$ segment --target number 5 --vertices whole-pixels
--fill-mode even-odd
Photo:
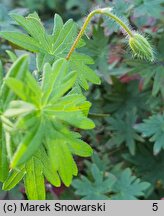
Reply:
[[[153,203],[152,209],[153,211],[157,211],[158,209],[158,203]]]

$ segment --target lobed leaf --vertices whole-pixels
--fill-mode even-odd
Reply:
[[[164,142],[163,144],[164,136],[163,130],[164,120],[164,115],[160,114],[156,114],[149,117],[149,119],[145,119],[144,122],[136,125],[135,128],[137,131],[141,132],[143,137],[150,137],[149,141],[154,142],[154,146],[153,150],[155,155],[157,155],[163,148],[164,150]]]

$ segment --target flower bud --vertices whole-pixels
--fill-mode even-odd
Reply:
[[[153,61],[154,59],[153,50],[151,46],[147,40],[147,39],[143,37],[143,36],[138,33],[136,33],[131,37],[129,39],[129,44],[134,54],[134,56],[136,56],[142,59],[147,59],[145,60]]]

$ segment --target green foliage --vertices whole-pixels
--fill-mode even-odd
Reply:
[[[128,168],[127,168],[117,175],[117,181],[115,185],[114,186],[113,190],[116,194],[112,196],[113,199],[120,200],[134,200],[138,198],[136,197],[143,196],[144,196],[144,191],[150,187],[150,184],[147,182],[141,182],[141,180],[135,176],[132,175],[132,171]]]
[[[28,70],[27,65],[27,57],[20,57],[11,70],[13,74],[21,70],[24,70],[23,79],[14,78],[10,76],[6,77],[5,84],[12,90],[11,94],[15,93],[20,100],[13,100],[5,111],[2,118],[5,129],[7,127],[7,123],[3,118],[13,122],[14,127],[10,129],[12,142],[10,140],[8,152],[9,154],[10,149],[15,149],[15,154],[10,155],[11,167],[14,169],[19,169],[24,163],[26,172],[24,172],[24,169],[10,175],[4,183],[4,189],[9,190],[19,182],[24,175],[26,191],[29,199],[45,199],[44,179],[43,174],[52,183],[56,186],[60,186],[59,174],[65,185],[69,186],[72,180],[72,176],[77,174],[77,168],[72,156],[73,153],[82,156],[91,156],[92,150],[85,142],[80,139],[81,136],[77,133],[69,131],[69,125],[70,125],[84,129],[90,129],[94,127],[94,123],[86,117],[90,104],[90,103],[86,101],[84,96],[76,94],[66,94],[72,87],[76,79],[76,72],[74,71],[68,73],[69,63],[64,59],[60,59],[55,62],[52,67],[48,63],[45,65],[41,85],[39,85]],[[39,160],[36,155],[41,145],[44,145],[43,149],[40,153]],[[22,63],[21,68],[19,69],[20,62]],[[54,174],[51,173],[53,169]],[[45,152],[45,148],[48,154]],[[40,186],[38,190],[38,185]]]
[[[136,146],[135,140],[138,141],[143,142],[143,140],[136,132],[133,127],[136,122],[136,114],[135,116],[134,112],[130,112],[128,113],[127,113],[125,118],[123,119],[118,115],[115,117],[111,117],[107,118],[109,125],[108,129],[113,132],[112,136],[109,142],[113,143],[117,146],[119,147],[122,143],[125,143],[129,150],[132,155],[135,154],[135,150]]]
[[[156,18],[160,18],[162,17],[163,7],[162,5],[163,1],[164,0],[159,0],[155,1],[151,0],[142,0],[144,1],[139,0],[135,0],[136,7],[134,11],[135,15],[140,16],[146,15],[148,16],[152,16]]]
[[[28,199],[39,200],[45,199],[45,189],[44,182],[43,169],[41,161],[34,157],[33,157],[26,163],[25,167],[26,173],[24,180],[25,187],[27,196],[28,196]]]
[[[159,114],[149,117],[149,119],[144,119],[143,123],[137,124],[135,127],[137,131],[141,132],[143,137],[150,137],[149,141],[154,142],[154,145],[153,150],[155,155],[159,153],[163,148],[164,150],[164,142],[163,144],[164,136],[164,132],[163,134],[164,128],[164,115]]]
[[[150,182],[152,187],[157,189],[159,183],[160,186],[161,185],[159,188],[161,191],[162,187],[163,184],[164,186],[164,173],[160,171],[164,169],[164,153],[163,151],[158,154],[159,155],[154,156],[152,149],[149,143],[146,145],[142,145],[138,150],[135,156],[132,156],[128,154],[126,154],[123,156],[128,162],[132,163],[133,167],[139,176],[143,176],[141,177],[146,181]]]
[[[54,26],[52,35],[48,35],[45,30],[42,23],[41,23],[40,19],[36,13],[34,13],[29,15],[25,18],[19,15],[14,14],[12,16],[18,24],[22,26],[26,30],[29,35],[17,32],[12,33],[8,32],[1,32],[0,35],[4,38],[21,47],[32,52],[37,53],[37,66],[39,70],[42,70],[43,66],[46,62],[52,63],[56,60],[62,57],[66,57],[67,54],[70,49],[77,34],[77,26],[72,20],[68,20],[64,25],[60,16],[55,14],[54,21]],[[81,86],[85,89],[89,88],[87,80],[96,84],[100,84],[100,80],[93,70],[87,66],[94,63],[91,57],[78,53],[76,53],[70,57],[70,66],[71,70],[76,70],[77,74],[77,84]]]
[[[116,180],[116,178],[111,174],[110,174],[104,178],[104,173],[100,170],[98,168],[95,164],[92,164],[91,167],[90,166],[92,177],[93,175],[94,182],[91,181],[84,176],[81,176],[81,179],[74,180],[72,185],[76,190],[76,194],[84,197],[82,199],[93,200],[91,199],[98,200],[108,199],[108,196],[104,195],[111,192],[112,191],[112,187],[114,184]]]
[[[139,75],[140,73],[143,78],[144,82],[144,87],[147,87],[152,81],[153,78],[153,82],[152,95],[155,96],[160,92],[161,92],[164,97],[163,82],[164,84],[164,70],[163,66],[160,62],[158,63],[152,63],[152,64],[144,62],[138,61],[132,61],[134,62],[129,62],[129,65],[133,67],[133,69],[131,71],[132,73],[136,73],[134,72],[139,71]]]
[[[17,184],[18,183],[19,183],[25,174],[26,170],[24,166],[25,165],[21,166],[19,169],[15,170],[12,170],[10,171],[8,176],[5,181],[3,185],[3,190],[10,190],[16,186]]]
[[[56,9],[56,8],[61,1],[62,0],[27,0],[21,1],[23,0],[18,0],[19,5],[23,6],[24,7],[28,8],[33,11],[34,10],[42,10],[46,7],[50,8],[51,9]]]
[[[90,177],[81,176],[81,179],[78,179],[74,180],[72,186],[76,189],[75,193],[83,197],[82,199],[107,199],[128,200],[134,200],[138,197],[144,196],[144,191],[148,189],[150,187],[150,183],[146,182],[142,182],[140,179],[133,175],[132,176],[132,171],[128,168],[121,170],[120,167],[116,167],[118,168],[112,170],[108,173],[105,173],[105,170],[100,170],[95,163],[93,163],[87,168],[91,169],[91,172],[93,179]],[[98,158],[99,162],[99,164],[103,164],[105,162],[103,161]]]
[[[12,30],[16,29],[13,24],[15,23],[10,19],[10,17],[8,13],[8,9],[5,5],[0,3],[0,29],[3,30],[8,30],[8,29]]]
[[[60,0],[54,1],[34,0],[3,1],[0,7],[0,37],[1,46],[0,53],[1,60],[0,67],[0,176],[1,186],[6,192],[0,191],[0,198],[5,199],[15,198],[21,199],[18,190],[23,194],[25,199],[102,199],[162,199],[164,190],[163,131],[163,100],[164,96],[163,85],[164,81],[163,76],[163,33],[162,12],[163,6],[161,1],[122,1],[115,0],[110,2],[100,0],[92,1]],[[150,63],[133,59],[124,51],[129,39],[119,31],[119,26],[111,19],[98,16],[94,17],[86,32],[89,37],[84,36],[84,40],[80,39],[73,53],[69,56],[73,44],[80,29],[70,17],[78,21],[79,27],[83,21],[80,17],[96,7],[113,7],[112,13],[118,16],[130,29],[129,22],[139,32],[147,38],[147,33],[153,45],[153,50],[141,35],[135,39],[134,31],[131,37],[131,47],[137,55],[151,60],[154,54],[154,61]],[[94,153],[91,161],[80,159],[80,157],[91,157],[93,150],[88,143],[99,153]],[[25,17],[21,16],[33,10],[38,10],[43,22],[35,12]],[[12,9],[16,6],[28,7],[28,9]],[[96,86],[91,84],[100,84],[99,75],[102,79],[102,86]],[[62,17],[55,14],[53,23],[52,13],[58,12]],[[11,12],[13,20],[6,13]],[[78,177],[72,183],[73,175]],[[14,198],[13,193],[18,193]],[[66,188],[72,184],[73,187]],[[146,49],[142,48],[146,45]]]
[[[84,48],[86,53],[94,59],[95,63],[93,66],[98,69],[101,73],[103,72],[104,74],[108,72],[108,68],[109,66],[107,62],[108,54],[109,50],[108,49],[108,39],[104,34],[104,30],[102,27],[98,26],[98,27],[93,29],[93,38],[92,40],[88,39],[85,40],[86,44],[86,47]]]
[[[112,8],[112,12],[122,19],[122,20],[128,24],[129,24],[129,20],[127,18],[129,14],[129,12],[131,8],[131,7],[125,0],[119,1],[120,0],[115,0],[115,1],[108,3],[107,2],[108,7],[111,7]],[[120,26],[118,25],[111,19],[104,18],[104,23],[105,29],[107,26],[107,30],[105,30],[109,33],[108,34],[114,33],[112,32],[117,32],[120,28]]]
[[[0,165],[1,170],[0,175],[0,181],[4,182],[8,174],[9,168],[8,156],[9,157],[11,157],[12,150],[11,146],[11,142],[10,137],[8,133],[12,128],[13,126],[12,122],[6,118],[3,114],[4,111],[8,105],[12,100],[16,99],[16,97],[13,93],[4,83],[5,82],[1,82],[0,93],[0,111],[1,109],[0,118]],[[19,79],[23,78],[25,71],[27,68],[27,56],[23,56],[23,57],[16,61],[7,73],[6,78],[11,78],[15,77],[15,78]],[[1,79],[3,75],[3,70],[1,67]]]
[[[114,77],[113,80],[113,84],[112,88],[107,94],[106,98],[110,105],[107,105],[105,109],[105,112],[110,112],[119,114],[121,116],[125,116],[128,110],[129,111],[136,111],[141,114],[142,113],[150,110],[150,106],[149,101],[152,100],[152,101],[155,100],[151,97],[149,92],[148,91],[140,92],[139,88],[138,87],[139,83],[135,80],[131,81],[128,85],[125,83],[123,83],[119,80]]]
[[[81,13],[85,13],[91,5],[91,1],[85,0],[81,1],[73,0],[67,0],[66,3],[66,9],[69,10],[75,7],[76,9],[77,7],[80,12]]]

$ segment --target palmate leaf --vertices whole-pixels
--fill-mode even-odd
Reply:
[[[77,179],[73,180],[72,186],[76,189],[75,193],[84,199],[107,199],[130,200],[134,200],[139,198],[140,197],[145,195],[145,191],[150,187],[150,183],[142,181],[140,179],[133,175],[131,169],[127,168],[122,170],[122,166],[119,164],[114,166],[114,168],[109,171],[109,167],[108,165],[108,169],[102,171],[95,163],[86,163],[88,164],[88,168],[87,173],[88,173],[88,177],[82,175],[80,179]],[[99,159],[98,155],[97,157],[98,161],[97,161],[99,165],[104,162],[103,160]],[[90,169],[92,175],[93,179],[91,178],[90,173]],[[93,161],[93,156],[92,159]]]
[[[154,142],[154,145],[153,150],[155,155],[159,153],[162,149],[164,149],[164,115],[162,114],[156,114],[151,116],[150,115],[149,119],[145,119],[142,123],[136,125],[135,128],[137,131],[141,132],[143,137],[150,137],[149,141]]]
[[[22,81],[18,79],[10,78],[10,77],[5,80],[6,85],[22,100],[13,101],[9,103],[8,108],[3,114],[4,119],[13,120],[13,130],[10,131],[10,134],[13,139],[15,152],[12,156],[10,165],[14,170],[25,164],[26,174],[24,178],[25,180],[25,185],[28,196],[31,199],[41,199],[45,196],[43,188],[43,176],[45,176],[50,182],[56,186],[60,185],[59,175],[65,185],[69,186],[71,183],[73,175],[77,175],[77,167],[72,156],[74,154],[86,157],[92,155],[92,149],[88,144],[81,140],[80,134],[70,131],[69,125],[84,129],[90,129],[94,127],[94,124],[87,116],[90,105],[86,100],[84,96],[76,94],[70,94],[70,90],[73,86],[77,76],[75,71],[69,72],[69,62],[64,59],[59,59],[51,67],[48,63],[44,68],[43,79],[39,85],[32,75],[27,70]],[[35,190],[37,190],[36,186],[39,181],[42,192]],[[40,153],[40,148],[42,152]]]
[[[161,186],[164,184],[164,172],[161,171],[164,170],[164,152],[162,151],[157,155],[155,157],[152,151],[152,146],[148,143],[145,145],[141,145],[137,152],[135,156],[132,156],[128,154],[125,154],[123,155],[124,159],[131,163],[133,166],[133,168],[139,177],[140,175],[144,181],[147,181],[151,183],[151,185],[153,188],[157,186],[159,184],[157,183],[162,183]]]
[[[139,73],[143,79],[144,81],[144,87],[148,87],[146,86],[151,83],[153,78],[152,96],[156,96],[160,91],[163,96],[164,94],[163,88],[164,80],[164,68],[162,64],[162,62],[152,63],[144,62],[135,60],[132,62],[128,62],[127,61],[128,65],[132,66],[131,72],[134,73]]]
[[[142,117],[144,112],[149,112],[152,110],[155,110],[158,105],[160,104],[159,99],[152,96],[151,95],[149,90],[146,90],[142,92],[140,92],[138,87],[139,83],[138,81],[134,80],[128,83],[128,85],[125,83],[121,83],[121,81],[114,77],[112,77],[113,84],[110,91],[107,88],[107,96],[105,96],[105,97],[109,103],[109,105],[107,104],[104,108],[104,112],[110,113],[108,112],[116,113],[121,116],[121,118],[125,116],[127,112],[127,110],[130,111],[136,110],[137,114],[139,113]]]
[[[72,157],[72,154],[79,155],[77,156],[87,157],[91,155],[92,154],[92,150],[84,141],[80,140],[81,136],[77,133],[73,132],[70,132],[67,127],[63,127],[63,125],[54,123],[47,122],[46,125],[47,134],[45,147],[47,148],[49,154],[50,160],[54,168],[54,170],[58,170],[60,176],[63,182],[68,186],[72,181],[72,177],[73,175],[77,176],[77,168],[75,163]]]
[[[109,141],[118,146],[119,146],[124,143],[125,143],[129,150],[132,155],[136,154],[135,153],[136,146],[136,142],[134,141],[138,141],[142,142],[144,141],[142,137],[138,135],[133,127],[134,127],[137,118],[134,112],[129,112],[128,114],[127,112],[125,118],[121,118],[118,114],[116,117],[111,117],[107,118],[107,122],[109,123],[109,127],[107,127],[107,130],[109,130],[113,133]]]
[[[41,22],[37,14],[33,13],[34,14],[29,14],[26,18],[19,15],[13,14],[12,16],[19,25],[23,27],[28,34],[29,35],[18,32],[4,32],[0,32],[0,36],[25,49],[33,52],[37,54],[37,64],[38,70],[42,70],[45,63],[49,62],[51,65],[56,60],[62,57],[66,57],[77,35],[78,29],[76,24],[70,18],[64,25],[62,18],[56,14],[54,18],[54,26],[53,31],[51,35],[47,34],[42,23]],[[93,64],[93,60],[89,57],[85,55],[75,52],[70,61],[70,70],[76,70],[77,76],[77,81],[76,79],[77,84],[85,89],[88,89],[88,81],[96,84],[100,84],[100,80],[96,73],[87,65]],[[84,46],[84,43],[79,43],[78,47]]]
[[[75,194],[82,196],[83,198],[81,199],[94,200],[105,200],[110,198],[105,194],[109,194],[107,193],[112,192],[112,188],[116,181],[116,177],[114,175],[110,174],[108,176],[104,177],[104,173],[98,169],[98,167],[94,164],[92,164],[90,168],[91,168],[91,173],[93,177],[94,181],[90,181],[87,177],[83,176],[81,176],[81,179],[77,179],[73,181],[72,185],[76,190]]]
[[[120,173],[116,175],[117,179],[117,180],[113,188],[113,192],[116,193],[116,194],[112,196],[112,199],[119,200],[136,200],[138,196],[139,197],[144,195],[144,191],[148,189],[150,187],[150,183],[146,182],[142,182],[140,179],[135,176],[132,175],[132,171],[128,168],[127,168]]]

